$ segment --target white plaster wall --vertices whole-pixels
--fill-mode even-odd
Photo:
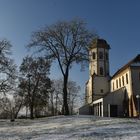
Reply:
[[[92,102],[92,78],[90,76],[90,78],[87,85],[88,90],[87,93],[87,99],[88,97],[87,102],[90,103]]]
[[[112,79],[111,82],[111,86],[110,84],[111,88],[111,92],[121,89],[123,87],[124,87],[126,88],[128,95],[129,98],[132,94],[132,84],[131,75],[131,71],[128,67],[127,69],[123,71]],[[126,82],[126,74],[128,74],[128,85]],[[124,86],[123,86],[122,81],[122,76],[124,76]],[[119,78],[121,78],[121,88],[119,82]],[[118,89],[116,85],[116,84],[116,80],[118,80]],[[114,91],[113,88],[113,81],[114,83]]]
[[[94,94],[99,94],[103,95],[108,92],[109,92],[109,79],[107,77],[103,77],[101,76],[99,77],[95,77],[94,80],[94,92],[93,90]],[[103,93],[101,93],[101,89],[103,89]]]
[[[97,61],[92,61],[89,71],[90,71],[90,75],[94,75],[92,74],[95,73],[97,74]]]

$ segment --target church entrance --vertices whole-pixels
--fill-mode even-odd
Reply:
[[[93,107],[94,111],[93,109],[93,114],[97,116],[103,116],[103,103],[101,102],[99,102],[95,104],[94,103]]]
[[[118,106],[116,105],[110,105],[110,117],[117,117],[118,115]]]

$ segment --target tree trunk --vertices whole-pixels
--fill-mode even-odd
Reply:
[[[52,116],[55,116],[54,105],[53,101],[52,103],[52,107],[51,112],[52,110]]]
[[[15,114],[14,107],[12,107],[11,112],[11,122],[14,122],[15,120]]]
[[[54,96],[55,95],[51,94],[51,99],[50,97],[51,105],[51,115],[54,116],[55,115],[54,104]]]
[[[56,104],[55,107],[56,105],[55,115],[58,115],[58,93],[56,93]]]
[[[63,103],[64,111],[64,115],[69,115],[69,109],[67,99],[67,93],[68,95],[67,90],[68,76],[68,70],[67,70],[65,75],[64,76],[64,81],[63,85],[64,83],[63,87],[64,85],[63,90]]]
[[[74,109],[74,101],[72,99],[71,108],[71,115],[75,114],[74,113],[73,111]]]
[[[23,98],[16,112],[15,113],[15,119],[17,119],[18,114],[23,104]]]
[[[30,105],[30,119],[34,119],[34,110],[35,100],[35,96],[38,85],[39,81],[40,78],[38,77],[36,84],[32,92],[31,100]],[[29,90],[30,96],[31,94],[30,91],[31,92],[29,88]],[[29,85],[29,87],[30,87],[30,86]]]
[[[34,109],[33,104],[32,102],[30,105],[30,119],[34,119],[34,114],[33,116],[34,112],[33,114],[33,107]]]
[[[26,104],[26,120],[28,116],[27,117],[28,113],[28,108]]]

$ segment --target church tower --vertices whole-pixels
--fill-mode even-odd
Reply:
[[[109,82],[109,77],[110,79],[109,72],[109,51],[110,47],[108,43],[105,40],[101,39],[97,39],[93,41],[89,49],[89,60],[90,58],[89,67],[89,79],[87,83],[86,84],[86,103],[91,103],[96,100],[102,97],[107,93],[109,92],[110,85]]]
[[[97,39],[93,41],[89,50],[90,63],[89,66],[90,75],[91,77],[94,73],[95,74],[99,76],[105,76],[103,77],[109,76],[109,51],[110,47],[105,40],[101,39]]]

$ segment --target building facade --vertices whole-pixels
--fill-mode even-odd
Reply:
[[[97,39],[92,42],[90,49],[89,47],[89,57],[90,61],[89,66],[89,79],[86,84],[85,106],[81,107],[79,110],[80,114],[91,114],[99,116],[120,117],[136,117],[139,113],[139,109],[138,105],[139,99],[136,99],[136,95],[140,95],[140,55],[138,55],[124,66],[121,68],[111,77],[109,71],[109,53],[110,47],[108,43],[105,40],[101,39]]]

